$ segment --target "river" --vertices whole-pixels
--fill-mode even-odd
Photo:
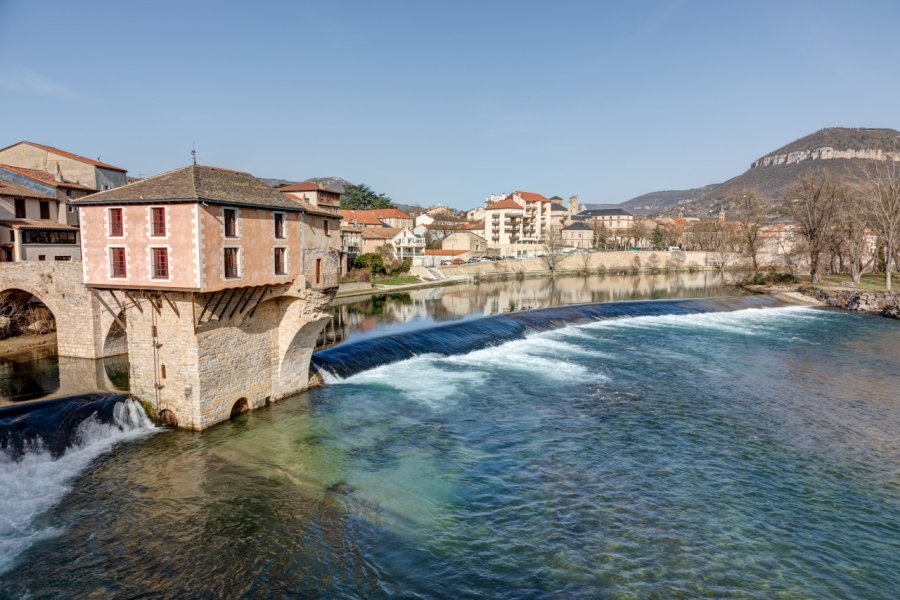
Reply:
[[[345,342],[320,354],[349,357],[358,348],[388,347],[386,336],[433,346],[406,359],[328,375],[329,384],[199,434],[155,429],[127,404],[104,399],[102,417],[73,425],[69,447],[27,447],[0,457],[0,597],[366,597],[475,598],[816,597],[893,598],[900,587],[900,324],[872,315],[794,306],[758,307],[754,299],[686,303],[622,304],[614,316],[571,320],[574,310],[533,312],[522,319],[476,321],[478,315],[602,300],[723,295],[728,293],[710,273],[696,278],[603,278],[521,281],[434,289],[337,305],[334,332]],[[510,333],[494,344],[461,350],[473,335],[512,322],[533,324],[524,337]],[[372,360],[363,351],[354,363]]]

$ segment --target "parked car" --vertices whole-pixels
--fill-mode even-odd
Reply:
[[[448,266],[454,263],[452,262],[454,261],[447,259],[443,260],[441,260],[440,265],[443,266]]]
[[[494,259],[490,257],[484,257],[480,259],[479,258],[479,262],[491,262],[496,259]]]
[[[464,264],[464,261],[460,258],[455,258],[457,259],[453,259],[452,264],[455,265],[459,265]]]
[[[470,264],[475,263],[481,262],[482,261],[478,258],[474,258],[474,257],[467,260],[466,263]]]

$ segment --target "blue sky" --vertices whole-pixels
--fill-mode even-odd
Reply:
[[[700,186],[738,175],[754,159],[798,137],[827,126],[900,127],[900,2],[801,1],[477,2],[69,2],[0,0],[0,105],[3,109],[2,144],[26,139],[101,158],[129,169],[130,175],[149,175],[188,164],[193,142],[201,163],[246,170],[258,176],[294,179],[332,175],[363,182],[401,202],[473,207],[488,194],[521,189],[565,196],[578,192],[583,202],[619,202],[644,192]]]

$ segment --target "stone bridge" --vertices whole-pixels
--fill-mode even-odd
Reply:
[[[124,332],[118,324],[110,311],[106,310],[100,298],[89,290],[83,283],[82,262],[29,262],[0,263],[0,297],[20,290],[35,297],[46,305],[56,319],[58,355],[65,357],[95,359],[125,353]]]
[[[328,309],[337,285],[312,285],[302,274],[290,284],[235,288],[206,293],[155,290],[90,288],[84,285],[81,263],[55,262],[0,263],[0,294],[24,293],[20,297],[34,296],[46,305],[56,319],[58,356],[93,360],[128,352],[130,394],[144,402],[163,420],[181,427],[199,430],[229,419],[233,414],[256,408],[306,389],[310,385],[309,362],[319,334],[331,317]],[[96,365],[97,376],[85,377],[86,382],[98,381],[98,387],[104,387],[103,374]]]

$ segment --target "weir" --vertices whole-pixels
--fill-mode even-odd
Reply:
[[[789,305],[784,300],[768,295],[752,296],[610,302],[562,306],[488,316],[483,318],[452,323],[414,332],[388,335],[340,345],[315,353],[312,358],[313,369],[335,376],[345,377],[383,365],[408,359],[426,353],[445,355],[460,354],[524,337],[529,333],[550,330],[568,325],[606,319],[646,316],[680,315],[730,311],[753,308],[769,308]]]

